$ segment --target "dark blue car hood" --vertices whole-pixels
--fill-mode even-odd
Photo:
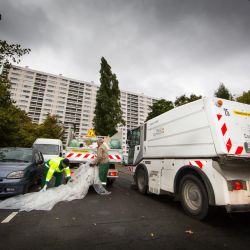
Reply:
[[[0,162],[0,177],[5,177],[10,173],[16,171],[24,170],[26,168],[32,163],[29,162]]]

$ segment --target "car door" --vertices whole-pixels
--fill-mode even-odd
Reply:
[[[43,156],[41,152],[37,152],[38,156],[36,157],[38,158],[37,165],[37,175],[38,179],[41,179],[42,175],[43,177],[44,167],[44,160]]]
[[[44,162],[43,157],[41,153],[35,150],[34,149],[33,166],[31,175],[32,177],[32,182],[35,183],[42,178],[43,168]]]

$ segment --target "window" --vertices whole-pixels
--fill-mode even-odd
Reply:
[[[27,88],[31,88],[31,86],[29,85],[25,85],[22,87]]]
[[[12,72],[12,75],[15,76],[20,76],[20,74]]]
[[[28,79],[33,79],[33,76],[25,75],[24,77]]]
[[[34,72],[28,71],[25,72],[25,73],[30,75],[34,75]]]
[[[10,81],[11,80],[15,81],[19,79],[12,77],[10,77]]]
[[[26,95],[21,95],[21,97],[28,98],[30,97]]]
[[[53,81],[49,80],[48,83],[56,84],[56,81]],[[50,86],[52,86],[51,84]]]

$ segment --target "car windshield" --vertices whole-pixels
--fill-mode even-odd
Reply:
[[[30,148],[0,148],[0,161],[5,162],[9,161],[20,162],[32,162],[32,149]]]
[[[59,147],[58,145],[46,144],[35,144],[35,146],[34,144],[35,148],[43,154],[46,155],[59,155]]]

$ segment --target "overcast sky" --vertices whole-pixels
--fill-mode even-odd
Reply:
[[[207,96],[212,96],[218,87],[220,82],[224,83],[231,93],[238,95],[250,89],[250,0],[70,0],[0,0],[0,12],[2,16],[0,23],[0,40],[6,40],[10,43],[17,43],[32,50],[29,55],[24,56],[20,65],[54,74],[62,74],[67,77],[99,84],[100,57],[104,56],[119,80],[121,90],[143,93],[149,96],[175,101],[176,96],[193,94]]]

